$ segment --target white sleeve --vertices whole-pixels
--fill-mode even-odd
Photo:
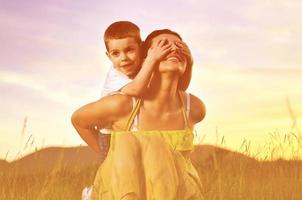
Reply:
[[[132,81],[129,77],[118,71],[112,67],[111,67],[108,72],[106,77],[102,93],[102,97],[106,96],[111,93],[114,92],[118,91],[130,82]]]

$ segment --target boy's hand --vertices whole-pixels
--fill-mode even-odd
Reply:
[[[172,45],[171,43],[167,43],[167,40],[165,39],[161,40],[159,40],[155,46],[148,49],[147,58],[145,59],[150,59],[152,61],[157,62],[162,59],[169,54],[172,50]]]
[[[186,44],[186,43],[182,41],[180,42],[175,42],[176,45],[179,49],[182,54],[185,55],[188,60],[187,61],[191,63],[193,63],[193,59],[189,48]]]

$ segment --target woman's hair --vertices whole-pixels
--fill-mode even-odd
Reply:
[[[143,44],[143,54],[145,58],[147,55],[148,50],[150,47],[154,38],[162,34],[171,34],[177,36],[182,42],[182,40],[181,36],[177,33],[168,29],[163,29],[159,30],[156,30],[150,33],[146,38]],[[181,90],[185,91],[188,87],[190,83],[192,72],[192,67],[193,63],[191,61],[192,59],[186,56],[187,64],[184,74],[181,76],[178,82],[178,89]]]

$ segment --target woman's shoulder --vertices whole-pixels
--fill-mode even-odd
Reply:
[[[206,108],[205,105],[201,99],[192,94],[190,94],[190,117],[191,117],[193,122],[197,123],[203,120],[205,116],[206,112]]]
[[[117,93],[107,96],[104,97],[99,100],[99,103],[111,110],[116,111],[121,114],[125,113],[125,114],[130,112],[132,109],[132,97],[124,94],[118,93]]]
[[[94,125],[97,125],[101,127],[104,127],[116,121],[130,113],[132,108],[131,97],[124,95],[110,95],[112,96],[107,96],[98,100],[94,102],[89,103],[81,107],[75,111],[72,115],[71,119],[73,124],[78,124],[79,126],[86,127]]]

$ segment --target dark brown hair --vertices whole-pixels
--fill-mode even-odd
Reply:
[[[111,39],[122,39],[127,37],[131,37],[135,39],[138,43],[140,46],[142,42],[140,34],[140,30],[138,26],[135,24],[129,21],[118,21],[113,23],[106,29],[106,30],[104,34],[104,40],[107,51],[109,50],[108,47],[108,41]]]
[[[162,34],[171,34],[177,36],[182,42],[182,40],[181,36],[177,33],[168,29],[163,29],[159,30],[156,30],[150,33],[145,40],[144,45],[143,43],[144,57],[148,56],[147,55],[148,49],[149,49],[152,43],[152,40],[156,37]],[[192,74],[192,68],[193,62],[190,61],[193,59],[186,57],[187,63],[187,65],[184,73],[180,78],[178,82],[178,89],[181,90],[185,91],[188,87],[190,83]]]

